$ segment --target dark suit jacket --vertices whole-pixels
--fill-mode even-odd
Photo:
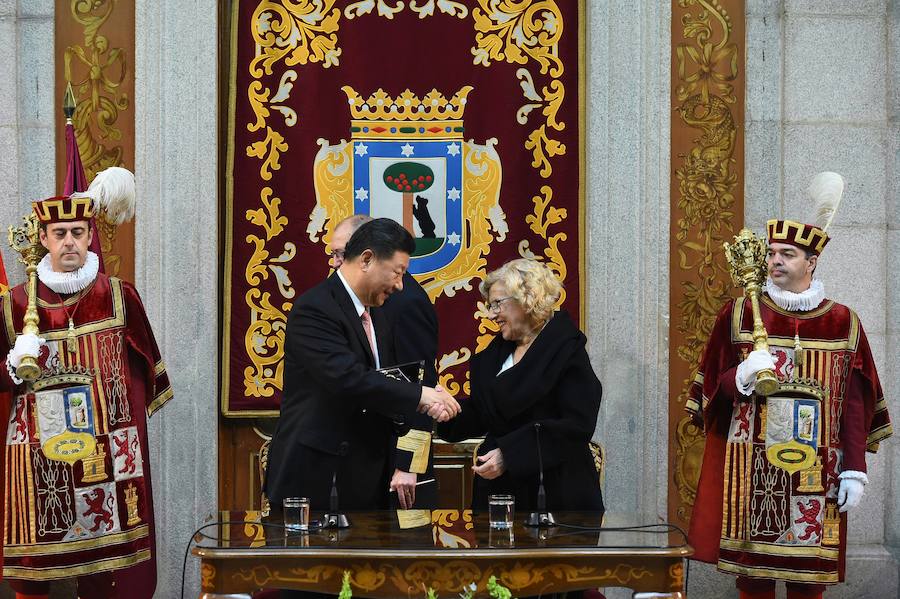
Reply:
[[[333,275],[305,293],[295,302],[288,318],[285,342],[284,380],[285,384],[280,417],[270,448],[265,490],[274,505],[280,505],[284,497],[309,496],[312,510],[327,510],[333,472],[337,474],[341,510],[387,508],[389,477],[393,470],[393,447],[397,423],[408,423],[416,412],[421,392],[420,385],[393,380],[376,371],[369,343],[350,297],[337,275]],[[395,362],[390,324],[377,307],[369,310],[374,324],[381,364],[387,367]]]
[[[476,475],[473,484],[473,509],[486,508],[488,494],[509,493],[516,496],[516,510],[527,512],[535,507],[538,484],[538,447],[534,423],[541,422],[540,443],[543,459],[547,509],[552,510],[602,510],[603,506],[598,474],[588,445],[594,432],[602,394],[601,385],[594,373],[585,348],[586,339],[565,312],[557,312],[538,335],[520,362],[498,376],[498,370],[516,346],[498,335],[484,350],[473,357],[471,364],[471,398],[461,404],[462,410],[459,417],[437,426],[441,437],[452,442],[486,434],[477,454],[482,455],[499,446],[503,454],[506,472],[496,479],[486,480]]]
[[[426,292],[408,271],[403,278],[403,290],[390,296],[383,306],[383,310],[391,325],[394,333],[395,351],[397,362],[402,364],[413,361],[424,360],[424,385],[432,387],[437,383],[436,360],[438,345],[438,318],[434,307]],[[431,509],[437,507],[437,483],[430,483],[417,488],[414,508]],[[412,428],[432,433],[433,421],[429,416],[417,413],[409,423]],[[396,467],[405,471],[410,472],[411,452],[397,450],[395,461]],[[419,473],[418,480],[434,479],[433,464],[433,454],[430,450],[427,468],[424,473]]]

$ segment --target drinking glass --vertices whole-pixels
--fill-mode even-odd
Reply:
[[[309,520],[310,506],[309,499],[305,497],[292,497],[283,499],[283,520],[286,531],[309,531]]]
[[[489,495],[488,501],[489,505],[489,523],[491,528],[502,529],[511,529],[513,524],[515,499],[513,495],[501,494]]]

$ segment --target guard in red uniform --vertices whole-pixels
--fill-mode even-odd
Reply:
[[[49,251],[38,266],[37,296],[40,335],[22,334],[28,299],[24,284],[0,296],[0,388],[13,390],[4,448],[5,487],[2,539],[4,550],[3,574],[21,597],[46,597],[51,580],[77,578],[80,599],[151,598],[155,589],[154,528],[146,419],[172,398],[172,390],[140,298],[131,284],[99,272],[97,256],[88,250],[92,236],[88,221],[103,205],[108,215],[128,217],[133,214],[134,176],[124,169],[111,169],[100,174],[86,194],[52,198],[33,203],[40,225],[40,242]],[[33,382],[22,381],[15,373],[24,356],[36,356],[41,375]],[[123,191],[127,207],[109,208],[109,189]]]
[[[749,300],[731,301],[722,308],[712,331],[698,373],[692,385],[687,407],[705,426],[707,440],[689,537],[697,560],[717,564],[719,570],[736,575],[741,598],[775,598],[775,581],[786,581],[788,598],[821,597],[826,585],[843,581],[846,550],[846,511],[858,505],[867,483],[865,451],[876,452],[879,443],[891,435],[891,423],[868,341],[858,317],[850,308],[826,298],[823,284],[813,276],[818,258],[829,239],[826,231],[843,190],[843,180],[836,173],[822,173],[814,179],[809,192],[818,203],[822,219],[816,226],[787,220],[768,220],[767,284],[759,305],[770,349],[753,351],[753,319]],[[775,372],[781,388],[767,398],[754,393],[756,373],[767,368]]]

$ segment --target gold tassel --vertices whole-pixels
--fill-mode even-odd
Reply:
[[[66,347],[69,352],[74,353],[77,351],[77,344],[75,328],[73,319],[70,316],[69,321],[68,332],[66,342]]]
[[[798,371],[801,367],[803,363],[803,349],[799,337],[799,333],[795,333],[794,344],[794,362],[793,377],[795,380],[799,378]]]

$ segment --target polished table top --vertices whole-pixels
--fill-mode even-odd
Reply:
[[[661,553],[685,556],[690,553],[685,536],[679,529],[651,518],[631,514],[575,512],[558,512],[554,514],[559,525],[551,528],[529,528],[524,525],[524,514],[517,514],[512,530],[499,530],[490,528],[486,512],[473,514],[471,510],[436,510],[417,513],[392,511],[347,513],[352,526],[346,529],[315,529],[305,532],[286,531],[278,514],[264,517],[258,512],[219,512],[195,538],[194,554],[201,557],[237,557],[251,553],[255,555],[273,554],[282,555],[298,552],[320,555],[344,555],[361,552],[374,556],[381,552],[395,556],[403,555],[462,556],[487,552],[494,554],[515,553],[519,555],[607,553]],[[409,520],[414,515],[420,524],[407,529],[400,522]],[[312,523],[322,518],[322,513],[312,512]]]
[[[607,586],[624,586],[637,591],[666,593],[659,596],[682,597],[684,578],[683,559],[693,553],[681,531],[652,517],[610,513],[554,512],[559,526],[548,528],[526,528],[524,514],[517,514],[512,529],[498,530],[490,528],[486,513],[452,510],[409,512],[349,512],[350,529],[315,529],[306,533],[286,531],[278,514],[262,517],[259,512],[219,512],[195,537],[192,553],[201,559],[201,598],[214,599],[261,588],[287,588],[336,594],[341,588],[343,578],[350,582],[354,596],[381,599],[421,596],[426,588],[447,596],[473,591],[476,597],[486,597],[491,579],[495,579],[519,597]],[[313,512],[312,519],[322,519],[322,514]]]

